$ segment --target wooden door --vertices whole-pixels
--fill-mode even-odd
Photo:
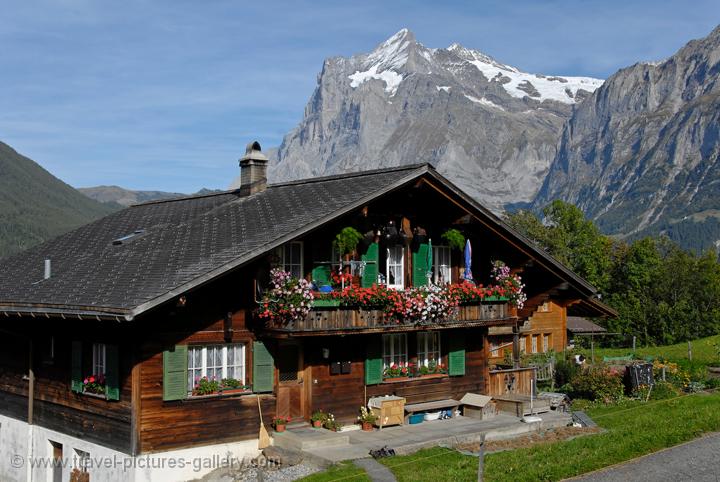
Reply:
[[[277,361],[278,379],[277,402],[277,417],[283,416],[291,418],[293,422],[306,419],[305,374],[302,345],[295,343],[280,343]]]

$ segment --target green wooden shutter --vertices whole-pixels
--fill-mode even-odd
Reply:
[[[428,283],[427,274],[429,268],[427,264],[428,258],[428,252],[429,246],[425,243],[419,245],[417,252],[413,253],[412,261],[413,261],[412,271],[413,275],[413,286],[424,286]]]
[[[448,366],[448,374],[451,376],[460,376],[465,375],[465,357],[466,353],[465,348],[465,339],[461,332],[450,332],[449,337]]]
[[[71,390],[80,394],[83,390],[82,358],[82,341],[72,341],[72,350],[71,373]]]
[[[372,385],[381,383],[383,379],[383,364],[382,359],[381,336],[374,336],[369,341],[367,345],[367,350],[365,364],[365,385]]]
[[[109,400],[119,400],[120,396],[119,377],[118,369],[119,370],[118,348],[117,345],[106,345],[105,349],[106,363],[105,384],[106,382],[106,398]]]
[[[378,243],[371,243],[369,246],[365,254],[360,259],[367,262],[365,266],[361,282],[361,286],[364,288],[370,288],[373,284],[377,284],[379,268],[379,248]]]
[[[187,345],[177,345],[171,350],[167,350],[163,352],[163,400],[169,401],[183,399],[187,397],[188,384],[187,377],[187,356],[188,349]]]
[[[253,391],[258,393],[265,392],[272,392],[274,383],[274,361],[272,355],[268,350],[264,343],[260,341],[256,341],[253,345]]]

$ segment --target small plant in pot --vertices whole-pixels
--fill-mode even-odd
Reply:
[[[329,413],[328,412],[327,417],[327,418],[323,424],[323,426],[327,429],[332,431],[337,432],[341,429],[342,426],[341,423],[336,420],[333,414]]]
[[[286,425],[290,422],[291,418],[289,417],[276,417],[272,422],[276,432],[284,432],[286,428]]]
[[[323,410],[318,410],[313,413],[311,417],[312,426],[315,428],[321,428],[325,422],[328,418],[328,414],[322,411]]]
[[[441,237],[448,245],[452,249],[463,251],[465,247],[465,237],[458,229],[451,228],[444,232]]]
[[[359,243],[363,238],[363,236],[357,229],[350,227],[344,227],[336,236],[333,245],[340,254],[347,256],[353,254],[356,250]]]
[[[360,406],[360,414],[358,417],[359,422],[361,423],[363,431],[373,431],[373,424],[377,421],[377,416],[370,410],[363,406]]]

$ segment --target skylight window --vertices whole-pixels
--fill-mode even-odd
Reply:
[[[112,244],[115,245],[121,245],[127,242],[141,234],[142,234],[146,231],[143,229],[138,229],[132,233],[113,240]]]

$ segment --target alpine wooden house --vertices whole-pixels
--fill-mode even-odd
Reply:
[[[319,408],[351,424],[369,397],[391,394],[413,403],[463,397],[466,393],[493,394],[493,377],[502,362],[523,352],[562,351],[566,345],[567,314],[594,317],[613,313],[596,300],[596,290],[501,221],[426,164],[408,166],[267,185],[266,159],[253,142],[240,162],[242,184],[239,190],[135,205],[0,262],[0,328],[4,347],[0,352],[0,456],[4,462],[14,454],[30,457],[117,457],[139,461],[148,454],[202,456],[228,450],[255,455],[259,425],[258,398],[266,426],[278,415],[305,422]],[[161,480],[163,470],[138,464],[127,470],[90,467],[91,480]],[[51,480],[53,468],[13,467],[0,464],[0,480]],[[303,300],[277,304],[283,289],[279,276],[299,287]],[[498,260],[504,262],[505,275],[524,284],[521,295],[497,283]],[[462,293],[468,260],[475,285],[473,293]],[[451,230],[471,245],[468,250],[449,244]],[[342,232],[350,236],[350,249],[335,241]],[[172,477],[199,476],[187,470]]]

